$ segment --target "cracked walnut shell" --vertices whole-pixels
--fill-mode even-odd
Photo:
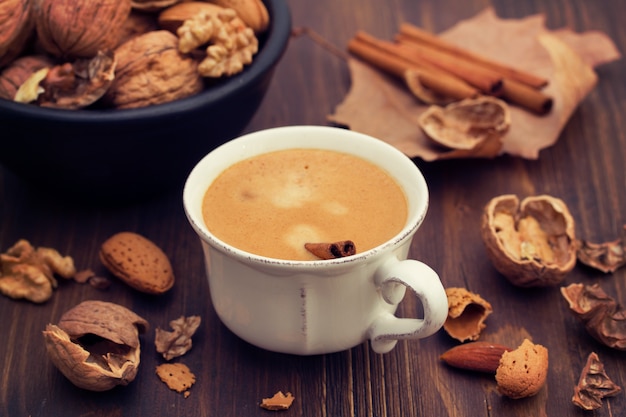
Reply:
[[[46,68],[50,68],[54,66],[54,62],[50,57],[42,55],[27,55],[16,59],[12,62],[0,72],[0,98],[4,98],[9,100],[13,100],[18,90],[33,74],[42,69]]]
[[[434,105],[429,107],[425,112],[420,115],[418,122],[426,137],[435,143],[449,149],[466,152],[468,156],[474,156],[493,157],[498,155],[502,146],[502,137],[508,131],[511,121],[509,107],[504,101],[489,96],[485,96],[451,103],[445,107]]]
[[[105,391],[119,385],[128,385],[136,376],[140,362],[140,347],[139,334],[146,332],[149,326],[147,321],[125,307],[109,302],[89,300],[81,303],[63,314],[58,324],[48,324],[43,332],[48,355],[55,366],[75,385],[86,390]]]
[[[558,285],[576,264],[576,249],[575,222],[565,203],[560,199],[546,195],[528,197],[520,201],[516,195],[502,195],[491,200],[484,208],[481,225],[481,234],[488,254],[495,268],[513,284],[522,287],[539,287]]]
[[[479,294],[473,293],[462,287],[453,287],[445,289],[448,300],[448,315],[443,327],[446,332],[453,338],[461,342],[464,342],[469,340],[474,341],[478,339],[482,331],[486,326],[484,322],[493,311],[491,304],[482,298]]]

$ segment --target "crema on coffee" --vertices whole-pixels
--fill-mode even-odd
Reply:
[[[358,253],[371,249],[387,241],[401,231],[407,221],[407,202],[403,190],[387,172],[373,163],[352,155],[335,151],[316,149],[289,149],[258,155],[234,164],[221,173],[208,188],[203,199],[203,218],[208,229],[219,239],[241,250],[267,257],[292,260],[311,260],[318,259],[305,249],[305,244],[349,240],[354,242]]]

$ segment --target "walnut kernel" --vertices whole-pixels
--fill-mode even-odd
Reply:
[[[57,286],[55,275],[68,279],[73,277],[76,273],[73,259],[68,256],[62,256],[55,249],[42,247],[34,248],[26,239],[21,239],[4,253],[0,254],[0,293],[15,299],[25,299],[37,303],[42,303],[48,300]]]
[[[191,19],[187,20],[177,30],[179,41],[178,48],[183,53],[189,53],[200,47],[209,44],[206,48],[206,56],[198,66],[199,73],[205,77],[218,78],[225,75],[230,76],[242,71],[244,66],[250,64],[253,56],[258,50],[258,41],[252,29],[245,25],[233,9],[225,9],[215,13],[202,13]]]

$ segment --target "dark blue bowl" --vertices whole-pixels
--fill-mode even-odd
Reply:
[[[65,195],[73,195],[83,198],[130,200],[152,195],[180,186],[197,161],[214,148],[240,134],[258,109],[271,81],[276,66],[288,45],[291,29],[291,17],[285,0],[264,0],[270,15],[270,29],[260,37],[260,48],[252,64],[242,72],[206,89],[200,94],[173,102],[143,108],[119,110],[64,110],[44,108],[0,99],[0,163],[36,188]]]

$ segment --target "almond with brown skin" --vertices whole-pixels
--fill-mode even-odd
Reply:
[[[216,4],[200,1],[187,1],[169,7],[160,12],[158,16],[158,23],[160,28],[167,30],[175,34],[178,28],[186,21],[204,13],[213,14],[225,9],[223,7]]]
[[[450,349],[441,355],[440,359],[453,367],[474,371],[495,374],[503,354],[512,350],[512,349],[506,346],[495,343],[480,341],[459,345]]]
[[[261,0],[210,0],[210,2],[225,8],[230,8],[236,11],[238,16],[242,20],[257,34],[266,31],[269,25],[270,18],[267,8]]]
[[[99,255],[102,263],[109,271],[130,286],[142,292],[153,294],[162,294],[172,287],[175,280],[170,261],[166,254],[153,242],[141,235],[131,232],[121,232],[112,236],[102,244]]]

